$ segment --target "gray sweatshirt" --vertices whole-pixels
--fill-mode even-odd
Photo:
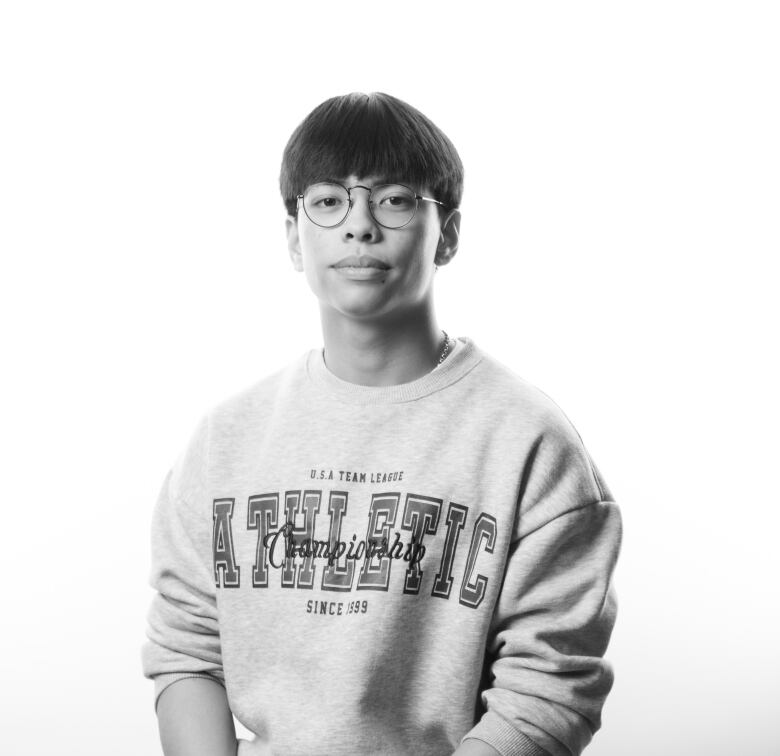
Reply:
[[[436,370],[411,383],[373,388],[345,382],[327,370],[322,350],[311,350],[286,367],[213,407],[203,418],[164,481],[153,515],[151,585],[155,589],[142,656],[143,674],[155,682],[155,704],[166,687],[186,677],[206,677],[224,685],[232,713],[257,737],[239,742],[239,754],[449,756],[464,738],[481,738],[505,756],[579,755],[600,726],[602,708],[614,677],[604,658],[617,611],[612,576],[621,541],[620,511],[572,425],[553,401],[463,337],[457,348]]]

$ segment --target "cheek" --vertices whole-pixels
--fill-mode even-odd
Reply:
[[[435,269],[433,259],[433,252],[429,249],[424,249],[419,246],[409,250],[409,256],[404,267],[403,288],[415,299],[425,296],[433,284]]]
[[[306,228],[301,231],[299,236],[300,246],[304,268],[307,275],[316,274],[317,263],[322,259],[323,255],[317,251],[323,249],[323,242],[316,230],[310,228]]]
[[[307,224],[302,224],[299,228],[299,241],[302,252],[306,258],[311,254],[311,250],[317,245],[315,244],[316,238],[316,231]]]
[[[414,268],[420,273],[434,272],[434,261],[438,244],[438,231],[432,230],[428,230],[413,246],[412,259]]]

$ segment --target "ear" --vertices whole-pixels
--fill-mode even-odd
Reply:
[[[437,266],[447,265],[457,252],[459,244],[459,234],[461,213],[457,208],[448,213],[441,224],[440,237],[434,261]]]
[[[285,222],[288,250],[294,269],[299,272],[303,272],[303,261],[300,246],[300,241],[298,229],[297,219],[293,216],[288,215]]]

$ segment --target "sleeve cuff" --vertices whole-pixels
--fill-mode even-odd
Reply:
[[[204,678],[215,682],[225,687],[221,680],[215,676],[203,673],[165,673],[154,676],[155,695],[154,700],[154,708],[156,714],[159,699],[164,690],[172,684],[181,680],[189,678]]]
[[[549,756],[548,752],[535,743],[532,739],[517,730],[496,713],[488,711],[483,716],[481,720],[463,737],[461,741],[472,738],[481,740],[494,748],[503,756]]]

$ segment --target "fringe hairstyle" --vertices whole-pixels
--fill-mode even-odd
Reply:
[[[452,210],[460,205],[463,188],[463,167],[455,147],[445,134],[422,113],[408,104],[387,94],[376,92],[371,94],[353,93],[328,99],[315,108],[294,131],[284,151],[280,177],[281,194],[288,213],[294,217],[297,212],[297,198],[310,184],[327,180],[340,181],[351,175],[362,176],[377,175],[390,182],[404,183],[419,192],[426,190]]]

